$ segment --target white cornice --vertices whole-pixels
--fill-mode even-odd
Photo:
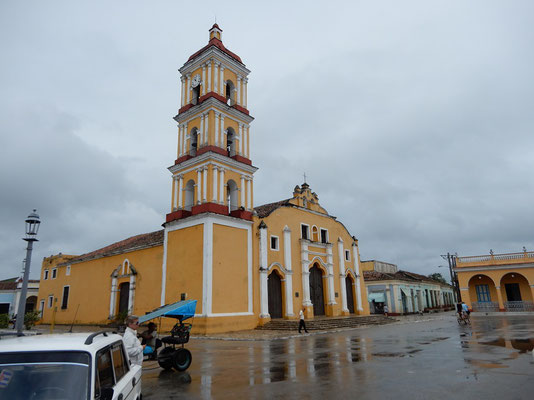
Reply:
[[[231,57],[215,46],[211,46],[211,47],[201,54],[192,60],[187,61],[178,71],[183,75],[191,72],[200,67],[200,65],[206,62],[211,58],[218,57],[220,62],[225,65],[225,68],[233,68],[239,72],[243,75],[247,76],[251,71],[247,69],[245,65],[236,61]]]
[[[250,174],[254,174],[258,169],[257,167],[242,163],[230,158],[214,152],[209,151],[205,153],[183,162],[179,164],[168,167],[168,170],[174,174],[179,171],[183,174],[200,167],[198,163],[206,162],[207,165],[211,163],[222,168],[227,168],[237,173],[241,173],[244,171]]]
[[[480,272],[497,270],[510,269],[519,269],[532,268],[534,267],[534,263],[530,263],[526,264],[515,264],[499,265],[491,266],[469,267],[457,267],[452,269],[457,273],[466,272]]]
[[[196,117],[196,114],[211,110],[212,109],[217,109],[213,111],[220,112],[226,116],[224,117],[232,117],[239,122],[243,121],[249,125],[254,119],[253,117],[242,112],[237,110],[230,106],[213,97],[210,97],[202,102],[199,106],[194,106],[190,108],[186,111],[175,116],[174,119],[176,122],[181,123],[189,121],[191,118]]]

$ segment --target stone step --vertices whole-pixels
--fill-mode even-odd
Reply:
[[[342,317],[322,318],[306,320],[306,326],[308,330],[330,330],[342,328],[363,326],[370,325],[381,325],[391,323],[397,320],[383,316],[365,316],[363,317],[355,316],[353,317]],[[258,330],[298,330],[299,320],[294,320],[275,319],[262,326],[257,327]]]

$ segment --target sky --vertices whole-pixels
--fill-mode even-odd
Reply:
[[[534,3],[530,1],[305,1],[212,1],[194,2],[172,1],[2,1],[0,5],[0,228],[0,280],[20,275],[25,254],[24,220],[35,207],[42,221],[31,264],[31,278],[38,278],[43,257],[59,253],[82,254],[137,234],[159,230],[171,205],[171,175],[167,168],[176,160],[177,128],[174,119],[180,104],[179,69],[189,56],[208,43],[208,31],[216,19],[223,32],[223,43],[240,57],[251,71],[248,86],[248,107],[255,120],[251,125],[251,159],[259,169],[254,175],[254,202],[255,206],[291,197],[294,186],[303,183],[303,173],[322,205],[358,238],[361,260],[375,259],[396,264],[402,269],[426,275],[437,272],[449,277],[442,254],[472,255],[534,250],[533,224],[534,172]]]

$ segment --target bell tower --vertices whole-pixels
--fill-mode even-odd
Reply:
[[[249,71],[239,56],[227,49],[222,41],[222,29],[215,23],[209,31],[209,43],[192,55],[179,70],[181,77],[181,105],[174,119],[178,125],[177,158],[169,170],[172,174],[171,206],[165,221],[161,305],[187,298],[198,300],[196,325],[207,333],[223,329],[225,322],[247,329],[254,328],[252,281],[252,241],[253,175],[257,168],[252,165],[250,153],[250,124],[253,120],[248,111],[247,87]]]

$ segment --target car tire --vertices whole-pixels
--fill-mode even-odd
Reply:
[[[173,366],[173,357],[175,350],[171,347],[165,347],[159,352],[158,357],[158,363],[160,367],[166,370],[172,370]]]
[[[190,351],[184,348],[180,348],[176,350],[172,356],[173,362],[173,367],[178,371],[184,371],[188,369],[191,364],[192,360],[192,356]]]

